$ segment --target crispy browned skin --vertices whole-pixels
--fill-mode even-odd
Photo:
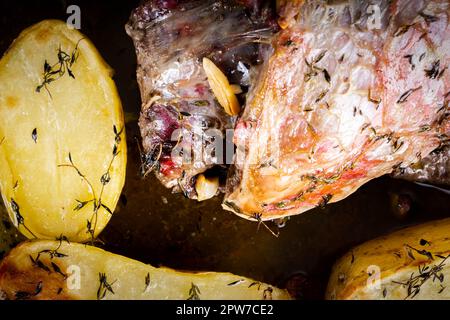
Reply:
[[[45,255],[41,255],[39,259],[43,265],[52,270],[47,271],[32,262],[31,258],[27,260],[16,260],[16,251],[12,251],[9,255],[4,258],[0,265],[0,290],[5,294],[7,299],[28,300],[69,300],[74,298],[66,293],[66,279],[62,274],[55,272],[52,266],[52,262],[57,265],[57,260],[50,261],[49,257]],[[27,245],[24,243],[14,250],[20,250],[20,246]]]

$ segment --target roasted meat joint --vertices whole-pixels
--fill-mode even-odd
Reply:
[[[142,98],[142,108],[139,124],[141,129],[144,153],[142,167],[144,175],[154,171],[161,182],[167,187],[184,192],[187,197],[195,199],[201,197],[195,187],[198,177],[217,165],[219,174],[224,171],[223,165],[231,163],[233,150],[232,137],[237,117],[240,113],[240,98],[245,99],[244,90],[248,90],[259,66],[262,62],[264,51],[277,27],[271,7],[259,1],[250,1],[243,3],[236,1],[147,1],[133,12],[126,29],[134,41],[138,58],[137,76]],[[211,196],[219,189],[218,180],[209,176],[206,183],[216,184]],[[225,142],[228,129],[228,152]]]
[[[134,0],[122,1],[52,0],[33,2],[0,0],[0,284],[0,300],[183,300],[167,311],[181,315],[250,314],[282,316],[280,312],[294,300],[387,300],[450,299],[450,0]],[[265,301],[257,304],[221,303],[221,311],[188,300],[291,300],[288,305]]]
[[[134,41],[138,56],[138,77],[143,103],[140,120],[143,145],[143,171],[153,171],[165,186],[185,193],[186,197],[203,199],[206,188],[208,196],[214,196],[219,189],[225,192],[223,207],[247,219],[268,220],[297,214],[345,198],[371,179],[396,171],[405,170],[448,143],[450,84],[449,62],[450,38],[448,1],[278,1],[275,7],[259,1],[148,1],[134,11],[126,29]],[[224,172],[228,170],[226,183],[210,177]]]

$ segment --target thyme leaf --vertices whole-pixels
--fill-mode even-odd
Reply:
[[[116,281],[115,281],[111,283],[108,282],[107,277],[105,273],[99,273],[99,286],[97,292],[97,299],[100,300],[104,299],[105,298],[107,293],[115,294],[115,293],[112,287],[113,285]]]
[[[43,72],[43,78],[40,84],[36,87],[35,91],[39,94],[43,88],[44,88],[52,99],[52,96],[48,88],[48,85],[57,80],[61,78],[67,73],[69,77],[75,79],[75,75],[73,73],[72,68],[74,64],[77,60],[79,56],[79,44],[83,39],[82,37],[77,43],[70,55],[61,49],[60,45],[57,52],[57,60],[59,61],[52,65],[51,66],[47,59],[44,61]]]
[[[37,238],[34,234],[25,224],[25,220],[20,211],[20,208],[16,201],[12,198],[10,202],[11,208],[16,218],[17,222],[17,226],[18,228],[21,226],[27,231],[35,238]]]
[[[189,291],[189,296],[187,300],[201,300],[200,297],[201,292],[199,288],[193,283],[191,283],[191,287]]]
[[[35,143],[37,143],[37,137],[38,139],[37,132],[37,128],[34,128],[32,132],[32,138]]]
[[[113,213],[111,209],[107,205],[102,202],[103,195],[106,187],[111,182],[111,172],[112,166],[119,153],[119,145],[122,140],[122,134],[124,131],[124,127],[118,130],[116,125],[113,125],[114,143],[112,149],[112,157],[105,173],[99,179],[102,185],[98,196],[91,182],[82,172],[75,163],[71,153],[68,154],[69,164],[60,165],[57,167],[65,167],[72,168],[84,181],[88,186],[93,196],[93,199],[85,201],[75,200],[76,204],[73,210],[78,211],[82,209],[88,204],[93,203],[93,211],[91,217],[87,219],[86,226],[87,232],[91,237],[91,243],[93,243],[95,239],[95,230],[97,229],[98,215],[98,210],[103,209],[112,215]]]
[[[145,278],[145,287],[144,291],[145,293],[148,289],[150,285],[151,280],[150,276],[150,272],[149,274],[148,272]]]
[[[267,231],[268,230],[274,237],[278,238],[279,236],[279,231],[276,233],[270,229],[268,225],[262,220],[262,213],[256,213],[254,214],[250,217],[258,222],[258,226],[257,229],[258,231],[261,225],[263,225]]]
[[[441,283],[439,293],[440,293],[446,288],[442,286],[444,279],[444,274],[442,271],[448,258],[450,257],[450,255],[446,256],[448,257],[443,257],[439,264],[437,264],[430,266],[418,266],[418,272],[417,276],[414,271],[410,276],[408,280],[401,282],[393,281],[393,283],[399,284],[407,288],[407,294],[405,299],[412,299],[419,294],[422,286],[431,279],[433,282],[437,280]]]
[[[246,280],[240,279],[238,280],[237,280],[227,284],[227,286],[236,286],[236,285],[240,284]]]
[[[437,60],[433,62],[430,69],[425,69],[424,71],[427,77],[431,79],[435,79],[439,76],[440,72],[440,60]]]
[[[273,287],[269,287],[267,288],[263,291],[263,300],[272,300]]]
[[[421,89],[423,87],[421,86],[419,87],[414,89],[410,89],[401,95],[399,99],[397,101],[398,104],[406,102],[407,100],[411,95],[413,93]]]

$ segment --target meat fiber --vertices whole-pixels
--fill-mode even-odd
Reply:
[[[396,1],[352,1],[280,1],[280,25],[284,28],[273,40],[274,52],[266,62],[258,80],[248,95],[245,110],[236,127],[235,140],[238,150],[233,171],[229,178],[224,207],[248,219],[267,220],[301,213],[312,208],[341,200],[351,194],[367,181],[417,162],[448,141],[449,129],[450,46],[449,1],[400,0]]]

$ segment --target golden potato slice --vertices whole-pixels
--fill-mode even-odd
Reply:
[[[3,198],[11,219],[23,234],[29,238],[54,239],[62,235],[74,241],[85,241],[96,236],[107,224],[115,208],[124,183],[126,162],[126,144],[123,115],[121,104],[112,76],[112,71],[89,40],[76,30],[70,30],[62,21],[48,20],[37,24],[23,31],[0,61],[0,185]]]
[[[449,236],[450,228],[450,218],[404,229],[365,243],[353,249],[345,255],[335,264],[329,281],[326,295],[326,299],[349,300],[375,300],[420,299],[433,300],[450,299],[450,240]]]
[[[156,268],[128,258],[110,253],[95,247],[72,243],[40,240],[41,241],[26,242],[13,249],[0,265],[0,290],[10,299],[74,299],[93,300],[97,299],[112,300],[125,300],[130,299],[137,300],[166,299],[177,300],[198,299],[202,300],[223,299],[248,299],[252,300],[271,299],[290,299],[288,293],[272,286],[228,273],[193,273],[179,272],[165,268]]]

